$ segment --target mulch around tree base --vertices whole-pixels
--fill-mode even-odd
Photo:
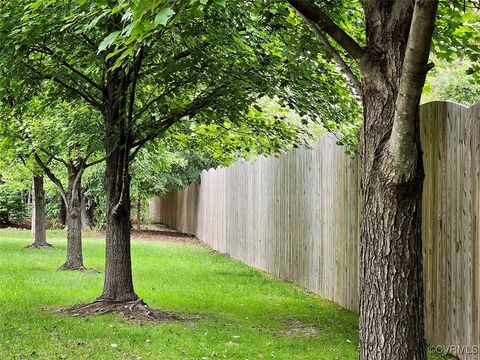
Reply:
[[[133,241],[161,242],[173,242],[186,243],[197,244],[202,243],[192,235],[180,233],[172,231],[152,230],[131,230],[131,237]],[[85,231],[84,233],[85,237],[105,238],[105,231]]]
[[[67,315],[76,316],[88,316],[101,315],[111,313],[116,313],[123,319],[138,323],[155,322],[163,322],[186,321],[196,320],[193,318],[188,318],[175,313],[162,311],[162,310],[152,308],[139,299],[139,300],[127,302],[115,302],[100,300],[95,301],[91,303],[74,305],[70,307],[57,309],[53,309],[54,312]],[[43,309],[48,311],[52,311],[52,309]]]
[[[24,248],[29,249],[52,249],[54,248],[53,245],[49,244],[50,243],[41,244],[37,244],[33,243],[33,244],[28,245]]]

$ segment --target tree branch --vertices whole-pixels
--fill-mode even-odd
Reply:
[[[167,89],[162,93],[159,95],[154,97],[147,101],[143,107],[139,109],[137,113],[136,112],[135,117],[139,117],[143,115],[149,108],[151,106],[155,103],[161,100],[166,96],[173,93],[175,91],[179,89],[186,84],[190,83],[198,74],[196,73],[190,77],[183,82]]]
[[[93,161],[89,163],[85,164],[84,168],[86,169],[90,167],[98,164],[106,160],[108,156],[105,156],[101,158]]]
[[[69,84],[60,79],[55,76],[44,76],[48,79],[50,79],[67,89],[77,94],[81,97],[88,103],[98,109],[101,109],[101,104],[97,101],[91,96]]]
[[[389,140],[389,148],[392,155],[397,176],[408,175],[417,162],[417,141],[416,126],[419,102],[429,66],[428,61],[438,5],[438,0],[416,0],[402,70],[402,75],[400,79],[399,91],[396,99],[392,133]]]
[[[213,89],[208,95],[204,96],[199,96],[192,101],[188,107],[177,113],[172,114],[168,117],[164,117],[161,123],[161,128],[155,127],[155,130],[146,135],[144,138],[133,143],[132,146],[133,151],[128,158],[132,161],[139,151],[147,142],[152,140],[156,138],[166,131],[166,130],[186,116],[190,116],[194,115],[204,108],[209,105],[221,94],[221,90],[225,88],[226,84]]]
[[[349,65],[345,61],[335,48],[331,45],[329,41],[318,25],[307,19],[304,20],[306,21],[325,47],[326,50],[335,60],[349,80],[349,83],[353,91],[361,98],[363,95],[363,91],[361,83],[352,71]]]
[[[65,160],[55,156],[49,151],[43,148],[39,148],[39,150],[43,152],[51,158],[56,161],[60,162],[66,166],[68,166],[67,162]]]
[[[64,201],[67,208],[68,210],[68,205],[67,196],[64,188],[61,182],[53,173],[48,167],[42,160],[39,155],[35,152],[34,155],[35,160],[42,169],[47,176],[58,188]]]
[[[309,0],[286,0],[289,4],[308,20],[319,26],[319,28],[331,37],[342,47],[348,52],[351,57],[357,61],[361,59],[364,54],[364,51],[356,41],[335,23],[316,5]]]
[[[82,38],[83,38],[88,45],[90,45],[90,46],[96,53],[98,49],[98,45],[89,37],[84,33],[81,33]]]
[[[135,54],[132,68],[131,81],[131,86],[129,99],[128,114],[128,126],[130,129],[133,123],[133,119],[135,103],[135,97],[136,91],[139,72],[141,68],[144,54],[144,50],[143,45],[136,56]]]
[[[35,47],[34,46],[33,50],[56,58],[63,65],[68,69],[75,74],[79,76],[89,83],[91,85],[100,91],[102,91],[102,87],[89,77],[88,76],[77,69],[48,47],[37,48]]]
[[[136,142],[132,148],[133,152],[130,154],[129,159],[131,161],[135,158],[138,153],[148,141],[152,141],[153,140],[161,135],[178,121],[172,118],[167,120],[164,125],[154,133],[153,132],[148,135],[142,139]]]

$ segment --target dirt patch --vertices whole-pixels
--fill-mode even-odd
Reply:
[[[306,324],[296,319],[284,318],[278,319],[288,326],[282,331],[286,336],[296,338],[314,338],[318,337],[320,333],[320,329],[316,326],[311,324]]]
[[[150,307],[141,300],[139,300],[128,302],[115,302],[100,300],[98,300],[91,303],[83,304],[78,304],[70,307],[57,309],[43,309],[45,310],[72,316],[80,316],[84,317],[114,313],[118,314],[123,319],[137,323],[152,323],[163,322],[186,321],[194,320],[194,318],[188,318],[175,313],[167,312],[158,309],[154,309]]]
[[[299,323],[300,324],[290,325],[286,330],[285,334],[290,337],[301,338],[314,338],[318,337],[319,333],[319,329],[318,328],[314,326],[310,326],[305,324]]]
[[[161,242],[174,242],[185,243],[198,244],[201,242],[192,235],[180,233],[174,231],[158,230],[131,230],[131,237],[133,241]],[[85,231],[84,234],[86,237],[101,238],[105,238],[105,231]]]

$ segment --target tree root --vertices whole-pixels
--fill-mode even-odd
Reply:
[[[101,272],[95,269],[91,268],[86,268],[85,266],[81,265],[73,265],[71,264],[65,263],[56,270],[58,271],[78,271],[96,274],[102,273]]]
[[[48,243],[40,244],[33,243],[31,244],[26,246],[25,249],[52,249],[54,248],[53,245],[52,245]]]
[[[127,302],[118,302],[103,300],[97,300],[93,302],[85,304],[79,304],[66,308],[57,309],[55,312],[68,315],[77,316],[88,316],[101,315],[111,313],[117,313],[121,318],[138,323],[155,322],[161,322],[184,321],[191,320],[174,313],[170,313],[151,308],[140,299]]]

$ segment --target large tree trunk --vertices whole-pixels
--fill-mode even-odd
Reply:
[[[362,173],[361,180],[362,202],[362,216],[360,254],[361,277],[360,300],[360,359],[377,360],[426,360],[424,332],[424,310],[422,245],[421,230],[421,203],[424,174],[420,139],[418,106],[428,68],[427,64],[438,2],[418,0],[414,2],[364,2],[367,21],[367,53],[360,63],[362,75],[364,114],[364,124],[361,140]]]
[[[81,219],[81,178],[84,170],[72,164],[69,164],[68,169],[68,185],[66,193],[67,197],[67,214],[66,218],[67,232],[67,258],[65,263],[59,268],[65,270],[81,270],[85,269],[83,264],[82,241],[82,235],[81,230],[82,226]]]
[[[105,275],[103,292],[99,299],[106,301],[125,302],[137,300],[138,296],[134,293],[131,264],[130,239],[130,213],[131,209],[130,196],[130,186],[129,163],[131,140],[130,128],[127,121],[126,100],[124,96],[128,87],[126,79],[121,70],[116,70],[111,72],[108,82],[106,105],[104,112],[105,127],[106,131],[105,138],[105,150],[107,155],[105,181],[107,208]]]
[[[42,248],[47,248],[52,246],[46,242],[46,227],[45,204],[44,179],[43,176],[33,175],[33,185],[32,190],[33,194],[32,199],[32,232],[34,239],[34,243],[29,247]]]
[[[95,200],[91,199],[88,199],[86,195],[85,195],[82,190],[81,201],[81,208],[82,228],[85,229],[90,230],[94,230],[95,226],[94,219],[94,212],[97,205]]]
[[[408,178],[397,179],[385,136],[389,135],[388,126],[393,120],[395,98],[388,99],[388,91],[384,86],[373,89],[364,85],[364,90],[369,96],[365,102],[365,129],[369,135],[362,138],[362,209],[361,246],[361,292],[360,314],[361,318],[360,335],[360,359],[371,359],[422,360],[426,358],[425,353],[423,311],[421,217],[421,204],[423,177],[422,159],[419,140],[417,138],[417,165]],[[384,92],[381,96],[378,91]]]

